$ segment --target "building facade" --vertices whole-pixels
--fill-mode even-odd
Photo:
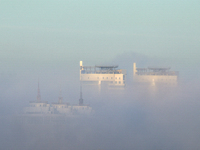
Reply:
[[[48,104],[48,102],[45,102],[41,101],[40,91],[39,86],[39,81],[38,84],[38,91],[37,100],[35,101],[29,102],[29,106],[28,107],[24,107],[23,112],[23,114],[32,115],[46,115],[50,114],[61,115],[68,115],[89,114],[93,112],[92,107],[88,106],[90,105],[85,105],[83,104],[82,93],[82,86],[80,89],[80,94],[79,105],[70,105],[67,103],[63,103],[63,99],[60,91],[60,97],[59,95],[58,102],[56,103]]]
[[[23,112],[26,114],[53,114],[54,112],[53,108],[46,102],[42,102],[32,101],[34,102],[29,102],[29,107],[24,107]]]
[[[119,66],[83,66],[83,64],[81,60],[80,63],[80,80],[82,83],[91,84],[95,84],[99,85],[104,84],[111,86],[125,86],[126,72],[125,70],[119,69],[115,69]]]
[[[164,68],[166,67],[154,67],[142,68],[138,68],[136,67],[136,63],[133,63],[133,81],[137,83],[142,83],[149,84],[154,86],[155,85],[175,86],[177,85],[178,79],[178,72],[176,71],[170,71],[170,67]]]

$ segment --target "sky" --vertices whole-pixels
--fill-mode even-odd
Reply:
[[[83,60],[95,62],[108,61],[115,58],[118,55],[129,52],[134,52],[150,56],[165,58],[176,59],[181,63],[187,62],[190,66],[199,63],[200,32],[198,29],[200,22],[199,16],[200,12],[199,8],[200,2],[196,0],[186,1],[187,0],[179,1],[165,0],[161,1],[157,0],[150,1],[146,0],[125,1],[115,0],[104,0],[96,1],[90,0],[82,1],[60,0],[56,1],[52,0],[47,1],[43,0],[28,1],[18,0],[1,0],[0,11],[0,37],[1,61],[7,61],[10,63],[22,61],[29,62],[40,62],[55,63],[61,61],[75,61]]]
[[[0,121],[0,142],[1,148],[6,149],[65,149],[92,149],[96,150],[103,149],[153,149],[174,149],[199,149],[200,122],[199,117],[199,89],[200,73],[199,69],[200,61],[200,33],[199,29],[200,23],[200,1],[194,0],[187,1],[183,0],[134,0],[101,0],[97,1],[91,0],[33,0],[0,0]],[[13,121],[12,115],[20,113],[24,107],[28,106],[28,102],[36,100],[38,80],[40,84],[41,99],[50,103],[57,102],[60,90],[62,90],[63,101],[72,104],[77,104],[80,92],[79,71],[79,60],[83,60],[83,65],[119,65],[119,68],[127,70],[127,86],[123,89],[106,89],[102,88],[100,93],[98,87],[90,86],[83,86],[83,98],[85,104],[90,104],[95,110],[95,115],[90,118],[69,119],[66,124],[25,124]],[[179,71],[178,86],[173,88],[141,87],[132,84],[132,67],[134,61],[138,67],[158,66],[171,67],[172,70]]]

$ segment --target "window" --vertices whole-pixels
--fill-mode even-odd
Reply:
[[[96,78],[99,79],[99,77]]]
[[[115,84],[117,84],[117,81],[115,81]]]
[[[108,80],[108,77],[107,78]]]
[[[120,76],[119,79],[121,79]]]
[[[119,81],[119,84],[121,84],[121,81]]]
[[[113,77],[110,78],[113,79]]]
[[[118,77],[114,78],[117,79],[117,78]]]
[[[104,78],[105,77],[101,78],[104,79]]]
[[[88,78],[89,80],[89,77]]]

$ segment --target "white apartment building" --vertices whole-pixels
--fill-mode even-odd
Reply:
[[[89,114],[93,112],[92,107],[91,107],[88,105],[71,105],[64,103],[52,103],[51,105],[46,102],[30,102],[29,105],[29,107],[24,107],[23,112],[25,114],[33,115],[40,114],[53,114],[68,115],[85,114]]]
[[[29,102],[29,107],[24,107],[23,112],[25,114],[30,115],[28,116],[35,115],[39,115],[43,114],[48,115],[46,114],[64,115],[68,115],[85,114],[90,114],[92,111],[92,107],[88,106],[90,105],[85,105],[83,104],[82,93],[82,88],[79,90],[81,90],[80,93],[79,105],[70,105],[67,103],[63,103],[63,99],[61,95],[61,91],[60,90],[60,95],[57,103],[52,103],[51,105],[46,102],[41,101],[40,91],[39,86],[39,81],[38,83],[38,91],[37,100],[32,102]]]
[[[24,107],[23,112],[26,114],[53,114],[54,112],[52,107],[46,102],[42,102],[32,101],[34,102],[29,102],[29,107]]]
[[[119,69],[115,69],[119,66],[83,66],[83,64],[81,60],[80,62],[80,81],[82,81],[82,83],[91,84],[99,84],[97,85],[105,84],[111,86],[125,86],[126,72],[125,70]]]
[[[155,85],[175,86],[177,85],[178,76],[178,72],[176,71],[170,71],[170,67],[166,68],[162,67],[154,67],[142,68],[138,68],[136,67],[136,63],[133,63],[133,81],[139,83],[146,83],[154,86]]]

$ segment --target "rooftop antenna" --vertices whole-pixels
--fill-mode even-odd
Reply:
[[[63,103],[63,100],[61,87],[60,85],[60,90],[58,103],[60,104]]]
[[[38,89],[37,98],[37,102],[41,102],[41,98],[39,85],[39,77],[38,79]]]
[[[80,86],[80,93],[79,106],[82,106],[83,105],[82,92],[82,83]]]

